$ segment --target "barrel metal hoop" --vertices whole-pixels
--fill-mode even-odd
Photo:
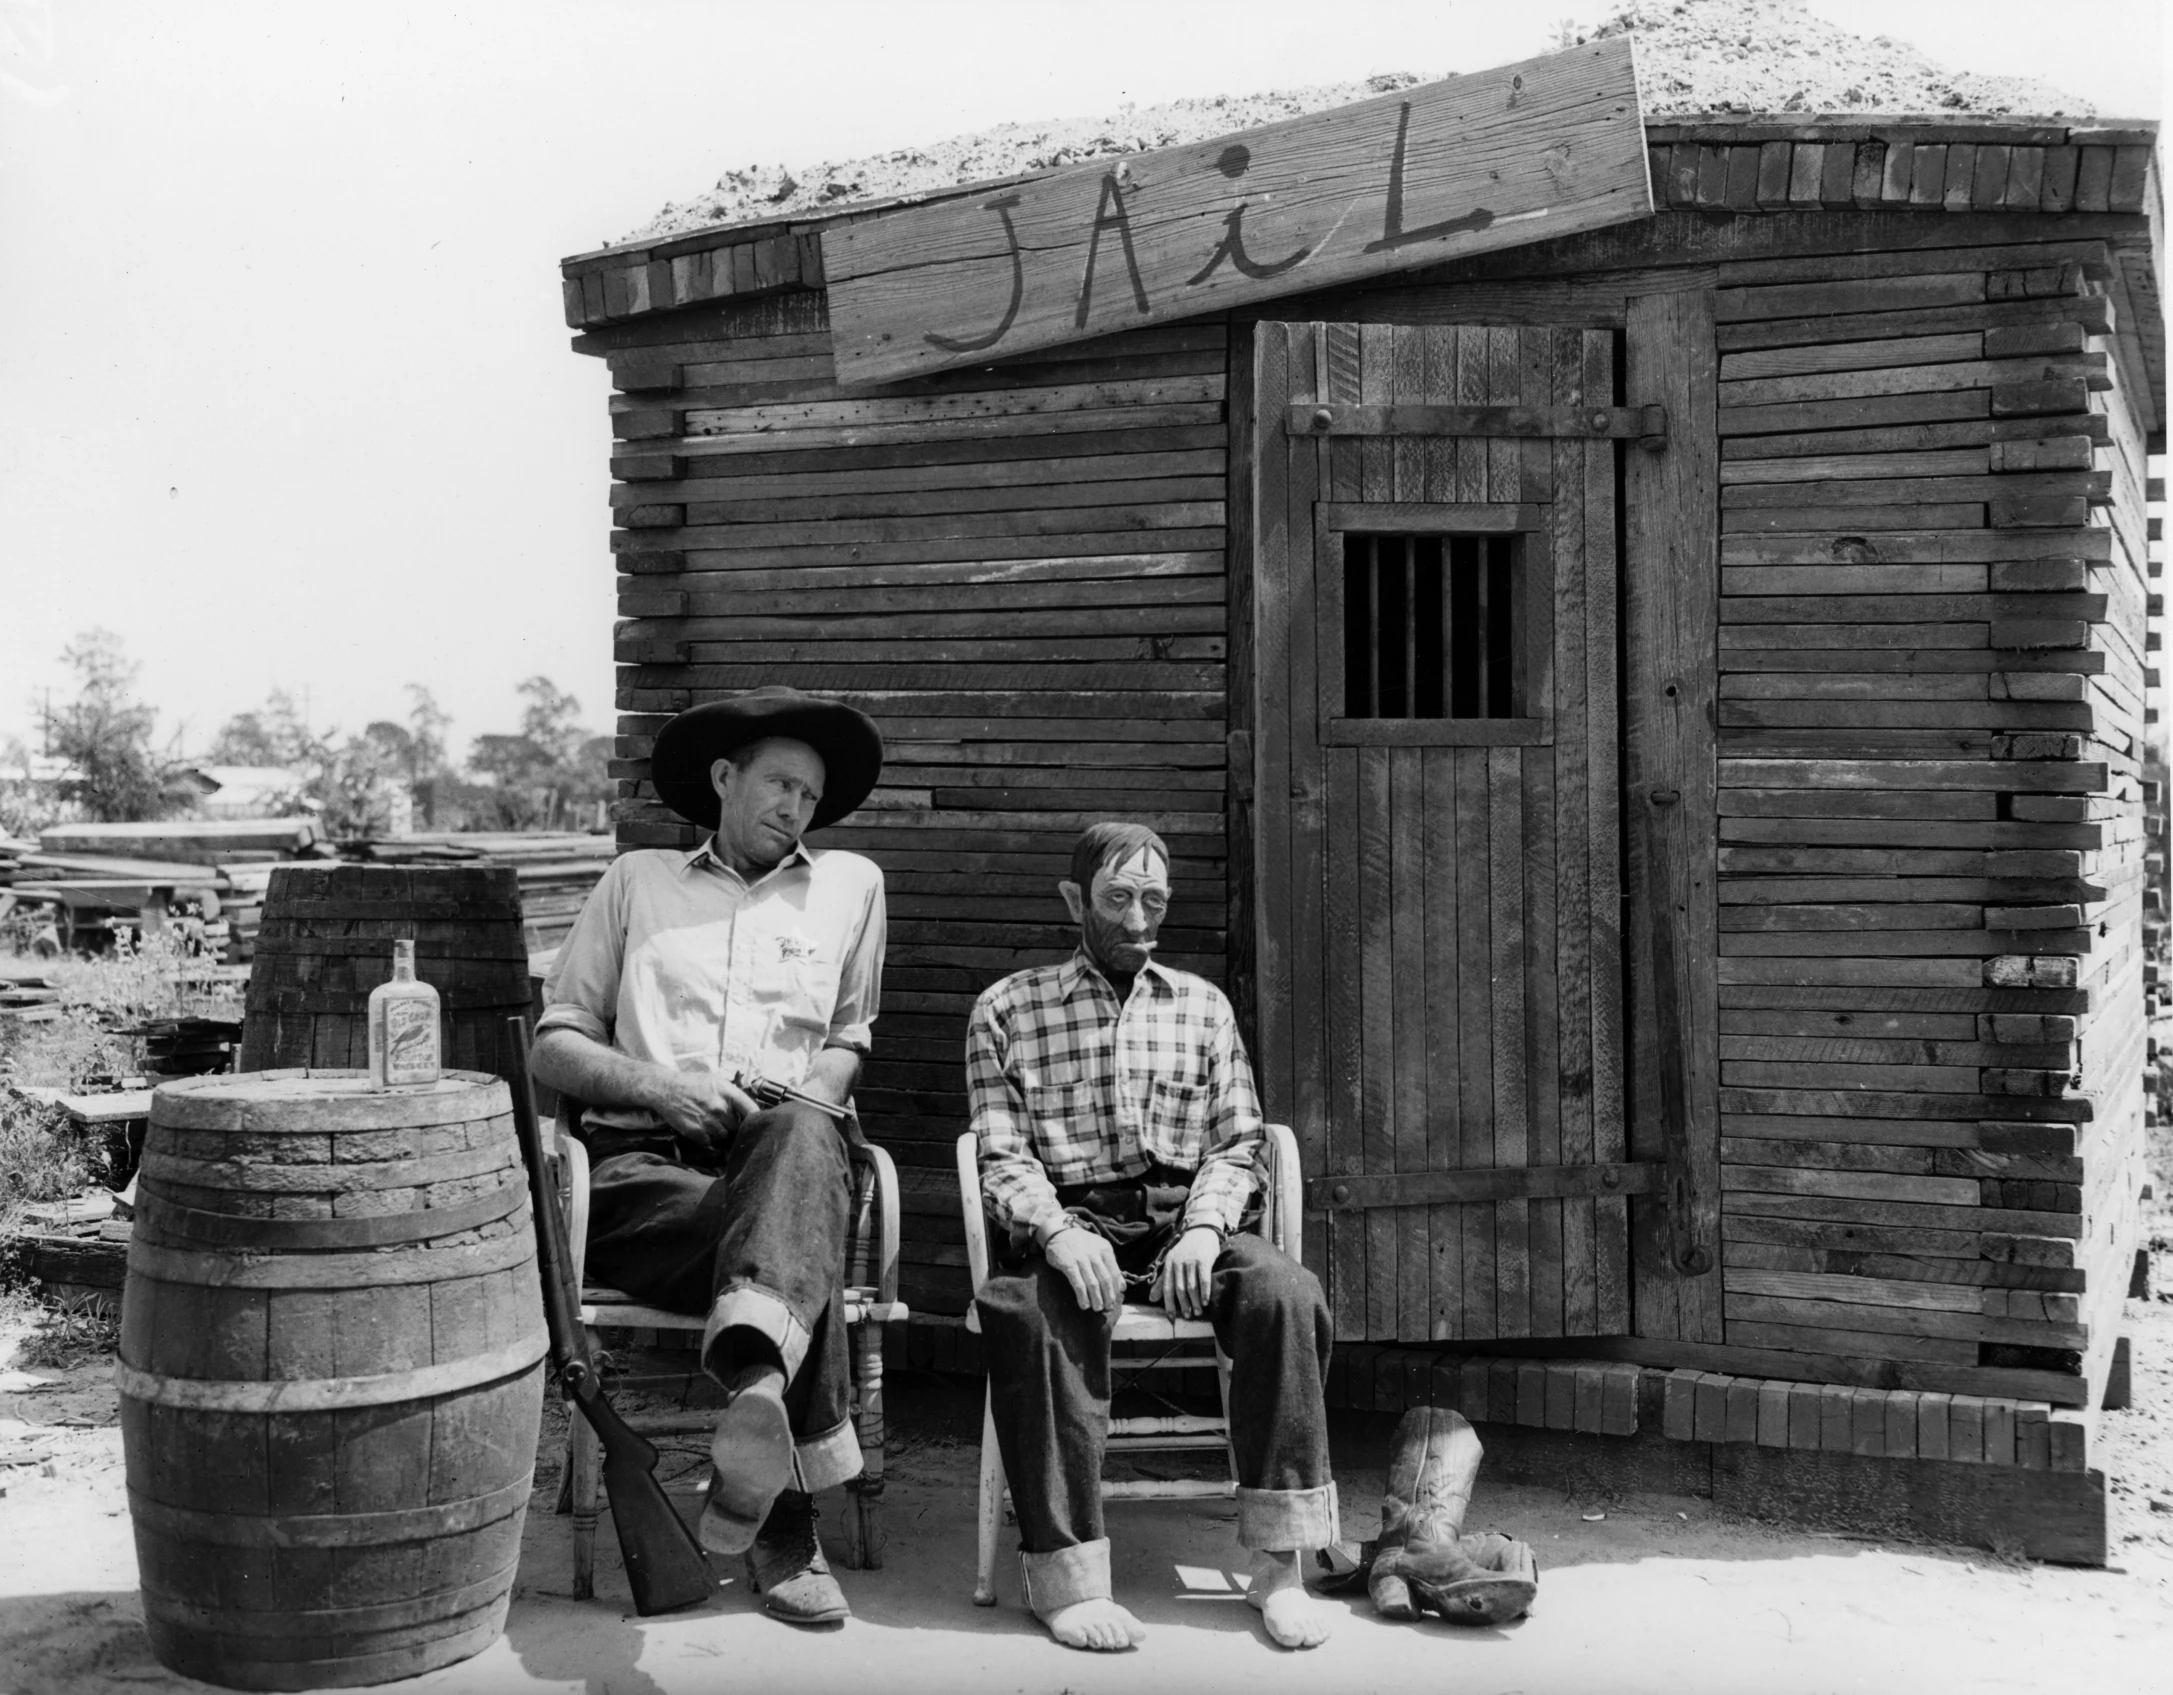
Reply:
[[[346,896],[304,896],[282,900],[275,920],[290,925],[329,920],[385,924],[390,931],[412,923],[472,923],[521,920],[521,903],[518,896],[484,896],[475,900],[411,898],[396,902],[389,913],[386,900]]]
[[[267,1219],[195,1208],[146,1192],[138,1204],[137,1241],[147,1233],[209,1244],[259,1248],[345,1248],[408,1243],[467,1231],[511,1216],[529,1204],[526,1184],[509,1182],[480,1200],[456,1206],[407,1212],[324,1219]]]
[[[504,1609],[495,1605],[481,1610],[476,1622],[450,1621],[444,1630],[421,1630],[396,1647],[373,1653],[328,1653],[308,1658],[243,1657],[232,1644],[215,1636],[208,1641],[147,1611],[146,1627],[155,1655],[173,1669],[236,1689],[306,1691],[380,1684],[413,1677],[469,1659],[486,1648],[502,1633]]]
[[[233,1547],[283,1548],[372,1546],[436,1540],[476,1530],[524,1509],[533,1486],[533,1472],[489,1493],[435,1506],[356,1514],[255,1515],[177,1507],[151,1499],[130,1488],[129,1510],[138,1527],[183,1541]]]
[[[493,1274],[534,1261],[534,1246],[527,1232],[516,1231],[491,1241],[444,1248],[421,1248],[366,1254],[298,1254],[212,1253],[166,1247],[137,1238],[130,1241],[128,1271],[164,1283],[207,1288],[348,1289],[445,1282]]]
[[[394,937],[327,937],[268,934],[260,933],[251,944],[253,960],[356,958],[372,960],[390,960]],[[461,943],[461,959],[468,961],[511,961],[525,957],[515,950],[514,940],[463,937]]]
[[[427,1157],[377,1161],[271,1162],[239,1160],[200,1160],[152,1148],[145,1151],[138,1169],[141,1177],[153,1183],[167,1181],[201,1189],[229,1188],[254,1193],[352,1193],[414,1188],[432,1183],[478,1177],[516,1168],[520,1159],[510,1137],[496,1144]]]
[[[459,1617],[505,1599],[519,1567],[517,1562],[461,1587],[401,1601],[324,1609],[248,1609],[208,1607],[144,1583],[141,1588],[148,1608],[168,1621],[197,1631],[212,1631],[221,1635],[278,1639],[298,1637],[350,1636],[369,1631],[401,1629]]]
[[[114,1380],[121,1395],[143,1402],[181,1410],[264,1415],[322,1412],[429,1399],[470,1389],[514,1375],[543,1359],[549,1350],[546,1336],[540,1330],[492,1351],[408,1371],[339,1378],[256,1381],[178,1378],[141,1370],[117,1359]]]

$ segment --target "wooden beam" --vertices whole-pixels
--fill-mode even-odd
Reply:
[[[1631,1153],[1669,1161],[1668,1192],[1657,1214],[1650,1200],[1639,1204],[1636,1326],[1640,1334],[1714,1343],[1723,1340],[1718,1264],[1718,1013],[1714,975],[1700,966],[1717,955],[1717,655],[1713,635],[1720,605],[1716,515],[1719,500],[1714,295],[1701,291],[1632,297],[1628,307],[1628,398],[1630,405],[1664,405],[1672,426],[1664,451],[1627,454],[1625,738],[1629,916],[1633,938],[1632,1073],[1639,1081],[1632,1112]],[[1680,1083],[1662,1090],[1663,1057],[1673,1050]]]
[[[1612,39],[1199,143],[1062,170],[981,193],[825,229],[823,255],[840,382],[874,383],[1409,268],[1645,217],[1653,209],[1629,42]]]
[[[1291,407],[1286,427],[1291,436],[1435,436],[1524,438],[1635,439],[1655,445],[1666,438],[1667,418],[1663,407],[1618,408],[1609,406],[1462,406],[1408,405],[1318,405]]]

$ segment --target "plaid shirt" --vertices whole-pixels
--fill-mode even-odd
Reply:
[[[1255,1186],[1255,1155],[1264,1137],[1254,1083],[1229,1003],[1220,990],[1200,977],[1149,962],[1137,975],[1130,997],[1121,1007],[1109,982],[1081,951],[1062,964],[1020,970],[984,991],[974,1006],[967,1035],[968,1082],[983,1191],[1001,1225],[1042,1238],[1064,1214],[1055,1187],[1140,1175],[1156,1162],[1194,1173],[1183,1225],[1212,1224],[1234,1232]]]

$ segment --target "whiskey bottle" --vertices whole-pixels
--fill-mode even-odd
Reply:
[[[431,1084],[439,1080],[441,1069],[440,998],[436,990],[415,977],[415,944],[411,938],[394,941],[393,978],[371,992],[367,1009],[369,1071],[372,1086],[380,1088]]]

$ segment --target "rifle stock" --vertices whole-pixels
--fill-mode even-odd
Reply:
[[[602,1393],[570,1283],[565,1229],[538,1123],[529,1073],[529,1041],[524,1017],[507,1018],[509,1044],[517,1069],[509,1079],[515,1122],[530,1185],[545,1314],[557,1374],[572,1404],[589,1423],[603,1446],[603,1481],[637,1614],[649,1616],[690,1606],[710,1596],[714,1584],[702,1552],[655,1477],[658,1449],[625,1424]]]

